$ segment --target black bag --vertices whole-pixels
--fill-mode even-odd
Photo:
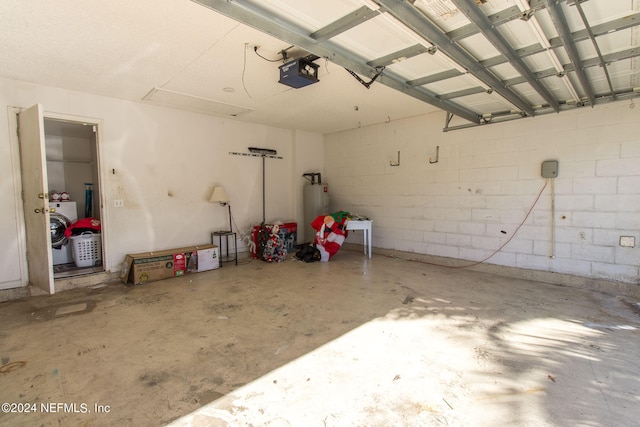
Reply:
[[[307,262],[311,262],[318,261],[322,258],[320,252],[314,245],[303,245],[296,253],[296,258],[302,261]]]

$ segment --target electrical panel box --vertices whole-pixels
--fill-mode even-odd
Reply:
[[[279,83],[281,83],[294,88],[300,88],[315,83],[319,81],[317,77],[318,73],[318,65],[309,60],[303,58],[299,58],[286,63],[280,66],[280,76]]]
[[[542,163],[541,174],[543,178],[556,178],[558,175],[558,161],[553,160],[549,160]]]

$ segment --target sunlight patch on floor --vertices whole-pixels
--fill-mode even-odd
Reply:
[[[581,339],[601,333],[576,323],[550,318],[529,320],[482,331],[469,325],[473,317],[454,314],[460,311],[451,306],[447,314],[408,312],[406,308],[393,310],[384,317],[369,322],[185,417],[175,421],[174,426],[209,425],[214,421],[232,425],[296,425],[319,426],[344,425],[478,425],[478,418],[484,426],[515,419],[532,421],[545,420],[544,410],[537,405],[538,399],[546,398],[548,387],[553,385],[553,376],[549,371],[555,363],[544,354],[565,351],[568,356],[584,356],[572,349]]]

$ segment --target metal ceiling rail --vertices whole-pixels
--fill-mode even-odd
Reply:
[[[536,54],[541,53],[545,53],[546,49],[538,43],[521,48],[516,50],[516,53],[522,58]],[[507,58],[504,57],[504,55],[497,55],[497,56],[480,61],[483,66],[490,67],[496,66],[508,62]]]
[[[613,32],[635,27],[635,26],[640,25],[640,12],[632,14],[600,24],[591,27],[591,30],[594,36],[600,36],[612,33]],[[588,39],[590,37],[589,33],[586,29],[582,29],[575,32],[571,33],[571,37],[574,43]],[[559,37],[555,37],[548,40],[552,48],[562,47],[562,41]]]
[[[635,13],[630,15],[604,23],[591,27],[592,33],[596,37],[608,34],[630,28],[640,25],[640,13]],[[446,72],[436,74],[412,80],[409,83],[416,86],[443,80],[460,75],[461,73],[455,72],[450,75]],[[465,37],[476,34],[480,31],[474,24],[469,24],[459,29],[452,31],[446,34],[454,40],[459,40]],[[521,58],[545,52],[547,50],[538,43],[515,50],[516,54]],[[480,61],[481,65],[487,68],[506,63],[509,60],[503,55],[497,55],[497,56]],[[488,17],[494,26],[511,21],[515,14],[512,14],[499,20],[491,16],[500,15],[504,15],[505,12],[511,12],[511,8]],[[588,39],[589,35],[586,29],[574,32],[571,36],[574,43]],[[552,48],[559,48],[563,46],[560,37],[555,37],[548,40]],[[463,34],[455,34],[459,31],[464,29]]]
[[[640,48],[633,48],[621,51],[600,57],[589,58],[581,62],[581,67],[584,69],[597,66],[601,66],[602,61],[607,64],[621,60],[640,56]],[[539,71],[534,73],[536,79],[541,79],[553,77],[557,77],[557,72],[554,67],[548,69]],[[507,86],[513,86],[519,84],[526,83],[526,79],[522,76],[511,78],[502,81]],[[567,72],[574,71],[575,68],[573,64],[566,64],[562,66]]]
[[[601,50],[589,25],[588,21],[580,4],[580,2],[576,2],[575,6],[580,16],[591,41],[597,54],[600,61],[600,65],[605,75],[612,96],[615,100],[615,93],[609,73],[607,63],[603,60],[603,56]]]
[[[610,63],[626,59],[628,59],[640,56],[640,47],[636,47],[608,54],[603,55],[602,60],[606,63]],[[600,58],[595,57],[587,59],[582,62],[582,67],[586,68],[600,65]],[[573,64],[569,64],[564,66],[568,71],[573,70]]]
[[[591,27],[591,33],[596,37],[631,28],[640,25],[640,13],[635,13],[630,15]],[[409,81],[408,84],[418,86],[436,82],[459,76],[464,74],[456,70],[452,70],[422,77]],[[640,55],[639,49],[634,48],[623,51],[603,55],[604,62],[607,63]],[[516,54],[521,58],[545,52],[547,50],[538,43],[515,50]],[[503,55],[497,56],[479,61],[483,67],[487,68],[506,63],[509,60]],[[574,43],[588,39],[589,35],[587,29],[575,31],[571,36]],[[535,78],[545,78],[553,75],[557,75],[557,71],[552,69],[534,72]],[[507,86],[511,86],[515,84],[525,83],[525,79],[520,76],[515,78],[503,81]],[[562,42],[559,37],[554,37],[548,41],[552,48],[558,48],[562,47]],[[588,59],[582,62],[582,67],[590,67],[599,63],[591,63],[596,59]],[[575,70],[573,64],[565,64],[564,68],[566,72]],[[472,34],[468,32],[471,27],[478,29],[475,25],[469,24],[463,28],[467,28],[467,36]],[[455,30],[446,34],[451,35]],[[480,32],[477,29],[474,34]],[[509,21],[506,18],[502,21]],[[504,13],[500,12],[496,15]]]
[[[640,25],[640,13],[636,13],[628,16],[592,27],[592,32],[596,37]],[[521,58],[532,55],[544,52],[546,50],[538,43],[515,50]],[[509,61],[502,55],[498,55],[481,61],[482,65],[488,67],[499,65]],[[586,30],[580,30],[570,34],[574,43],[588,39],[589,36]],[[549,40],[550,48],[561,48],[563,45],[560,37],[554,37]]]
[[[480,93],[487,93],[487,90],[481,87],[474,87],[454,92],[444,93],[446,94],[437,95],[438,99],[442,99],[444,100],[457,98],[472,95]]]
[[[595,37],[600,36],[625,29],[632,28],[640,24],[640,13],[636,13],[625,17],[592,27],[592,31]],[[409,83],[414,85],[432,83],[454,77],[462,74],[458,72],[443,72],[413,80]],[[603,55],[604,62],[607,63],[640,55],[637,47],[623,51],[619,51],[615,53]],[[536,44],[524,47],[515,51],[521,58],[536,54],[545,52],[545,49],[538,42]],[[479,62],[486,68],[509,62],[502,54]],[[580,30],[572,33],[573,43],[587,39],[587,30]],[[525,82],[522,77],[518,77],[504,81],[507,86]],[[563,46],[559,36],[550,40],[551,48],[558,48]],[[599,63],[591,64],[595,59],[588,59],[582,62],[582,67],[590,67]],[[564,64],[565,72],[574,71],[574,64]],[[543,77],[550,77],[547,70],[535,73],[536,77],[543,73]],[[511,80],[517,81],[519,83],[510,83]],[[553,74],[557,76],[557,71],[553,70]]]
[[[511,66],[524,77],[529,85],[553,108],[559,112],[559,104],[555,98],[549,92],[535,77],[530,69],[525,64],[499,32],[494,30],[486,16],[480,10],[478,5],[474,2],[470,0],[452,0],[459,10],[479,28],[484,37],[488,39],[499,52],[507,58]]]
[[[364,6],[341,18],[329,25],[316,31],[309,36],[312,38],[318,40],[326,40],[352,28],[373,18],[379,15],[377,11],[372,10],[365,6]]]
[[[464,73],[456,69],[449,70],[426,76],[411,80],[406,83],[412,86],[420,86],[460,76],[465,74]]]
[[[225,0],[191,0],[197,3],[211,9],[228,17],[291,44],[299,47],[313,54],[326,59],[338,65],[363,75],[372,76],[380,71],[366,64],[365,60],[328,41],[314,39],[306,30],[263,9],[257,4],[244,0],[234,0],[233,2]],[[440,100],[432,92],[420,87],[415,87],[407,84],[405,79],[386,69],[377,81],[385,85],[443,110],[448,111],[472,123],[480,122],[480,116],[472,111],[447,100]]]
[[[482,82],[490,87],[513,105],[528,115],[533,116],[534,111],[530,103],[502,84],[498,78],[485,68],[480,65],[466,50],[451,41],[441,29],[433,23],[417,8],[405,1],[391,0],[372,0],[379,5],[383,11],[389,13],[418,35],[437,47],[441,51],[454,61],[463,67]]]
[[[542,0],[530,0],[529,10],[522,12],[517,6],[513,6],[495,13],[487,16],[492,26],[498,26],[517,19],[522,19],[526,20],[536,12],[545,8],[546,6]],[[464,38],[477,34],[481,30],[475,25],[471,23],[446,33],[452,40],[457,42]],[[567,0],[559,0],[563,2]],[[581,1],[585,2],[588,0],[583,0]]]
[[[640,48],[633,48],[622,51],[620,51],[600,57],[589,58],[582,61],[581,66],[584,69],[597,66],[601,66],[602,61],[607,64],[621,60],[640,56]],[[557,72],[554,67],[534,73],[537,79],[541,79],[553,77],[557,77]],[[519,84],[526,83],[526,80],[521,76],[503,80],[503,82],[506,86],[511,86]],[[574,64],[564,64],[563,67],[567,72],[574,71],[575,69]]]
[[[496,27],[516,19],[522,19],[523,14],[516,5],[488,16],[487,17],[492,26]],[[452,30],[446,34],[452,41],[457,42],[463,39],[479,33],[480,31],[479,26],[470,23],[459,28]]]
[[[380,58],[367,62],[367,65],[377,68],[380,67],[385,67],[396,62],[425,53],[431,51],[427,47],[421,44],[417,44],[401,50],[390,54]]]
[[[630,28],[640,25],[640,13],[635,13],[630,15],[590,27],[595,37]],[[520,10],[516,7],[512,7],[487,17],[493,26],[498,26],[517,19],[526,19]],[[457,41],[480,32],[477,26],[471,23],[460,28],[446,33],[453,41]],[[455,72],[450,75],[446,72],[436,74],[415,79],[408,83],[416,86],[443,80],[460,75],[461,73]],[[547,50],[537,42],[535,44],[514,50],[520,58],[545,52]],[[503,55],[500,55],[479,61],[483,67],[487,68],[506,63],[509,60]],[[575,31],[571,36],[574,43],[588,39],[589,35],[586,29]],[[554,37],[548,40],[551,48],[559,48],[563,46],[562,41],[559,37]],[[544,9],[544,5],[538,0],[535,11]],[[513,9],[518,9],[517,12]]]
[[[581,66],[582,62],[574,43],[565,17],[558,0],[545,0],[548,12],[555,27],[558,32],[563,43],[563,46],[573,64],[579,64],[581,65],[575,68],[575,72],[586,96],[591,106],[594,106],[594,100],[595,96],[593,90],[584,70]]]
[[[625,29],[632,28],[640,24],[640,13],[636,13],[631,15],[592,27],[592,32],[596,37],[608,34]],[[545,48],[538,43],[536,43],[516,50],[514,51],[522,58],[532,55],[544,52]],[[502,54],[494,57],[479,61],[484,67],[490,67],[502,64],[509,61]],[[580,30],[570,34],[574,43],[588,39],[589,36],[586,30]],[[561,48],[563,45],[560,37],[554,37],[549,40],[550,48]]]
[[[480,126],[491,123],[505,122],[522,118],[521,116],[515,115],[511,112],[500,112],[493,113],[488,122],[463,124],[454,126],[450,126],[450,122],[453,117],[450,113],[447,113],[443,132],[447,132]],[[640,97],[640,88],[634,88],[624,91],[616,91],[614,95],[608,94],[595,97],[594,101],[596,105],[606,104],[613,101],[631,99]],[[582,103],[570,104],[565,102],[560,104],[560,111],[568,111],[582,106]],[[536,109],[536,115],[541,115],[555,113],[553,109],[543,105]]]

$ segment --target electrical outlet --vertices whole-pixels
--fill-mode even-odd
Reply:
[[[115,199],[114,202],[114,207],[124,207],[124,201],[121,199]]]
[[[620,236],[620,243],[619,243],[621,247],[635,247],[635,237],[633,236]]]

